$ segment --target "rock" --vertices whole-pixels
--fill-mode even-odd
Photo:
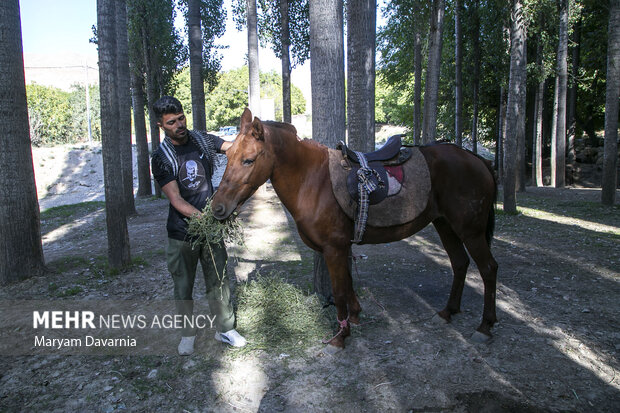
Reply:
[[[152,369],[147,376],[147,379],[153,379],[157,377],[158,370],[156,369]]]

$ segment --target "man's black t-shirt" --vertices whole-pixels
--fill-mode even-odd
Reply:
[[[179,167],[178,176],[174,176],[171,172],[162,169],[157,162],[153,162],[152,167],[153,176],[161,187],[176,179],[180,191],[181,197],[200,211],[204,208],[208,199],[213,193],[211,166],[207,154],[203,154],[193,140],[189,139],[184,145],[174,145]],[[186,217],[178,211],[170,204],[167,225],[168,237],[185,242],[187,226]],[[224,141],[219,137],[211,135],[215,145],[215,149],[219,151]]]

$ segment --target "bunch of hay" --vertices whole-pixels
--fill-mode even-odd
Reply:
[[[239,330],[242,330],[248,340],[248,345],[238,351],[243,352],[260,349],[272,354],[292,354],[303,355],[307,348],[319,344],[321,339],[330,333],[330,318],[334,315],[323,309],[319,299],[315,294],[309,295],[304,293],[301,289],[286,281],[280,273],[271,273],[265,276],[260,275],[254,280],[247,283],[237,290],[238,302],[237,318]]]
[[[244,241],[243,228],[240,222],[236,219],[236,215],[231,215],[231,217],[222,221],[216,220],[212,212],[212,203],[210,199],[200,214],[196,213],[187,219],[188,224],[187,233],[192,239],[192,248],[206,243],[215,244],[223,241],[228,245],[235,244],[240,247],[244,247]]]

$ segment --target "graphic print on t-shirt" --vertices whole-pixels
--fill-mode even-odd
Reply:
[[[205,171],[202,163],[201,163],[191,159],[183,163],[179,171],[179,180],[184,187],[189,190],[197,190],[202,184],[205,180]]]

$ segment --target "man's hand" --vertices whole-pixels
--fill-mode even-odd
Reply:
[[[195,214],[202,214],[199,210],[182,198],[180,192],[178,185],[176,181],[171,181],[165,185],[161,188],[173,207],[179,212],[185,216],[190,217]]]
[[[234,141],[233,142],[225,141],[222,145],[220,149],[221,152],[224,153],[233,145]]]

